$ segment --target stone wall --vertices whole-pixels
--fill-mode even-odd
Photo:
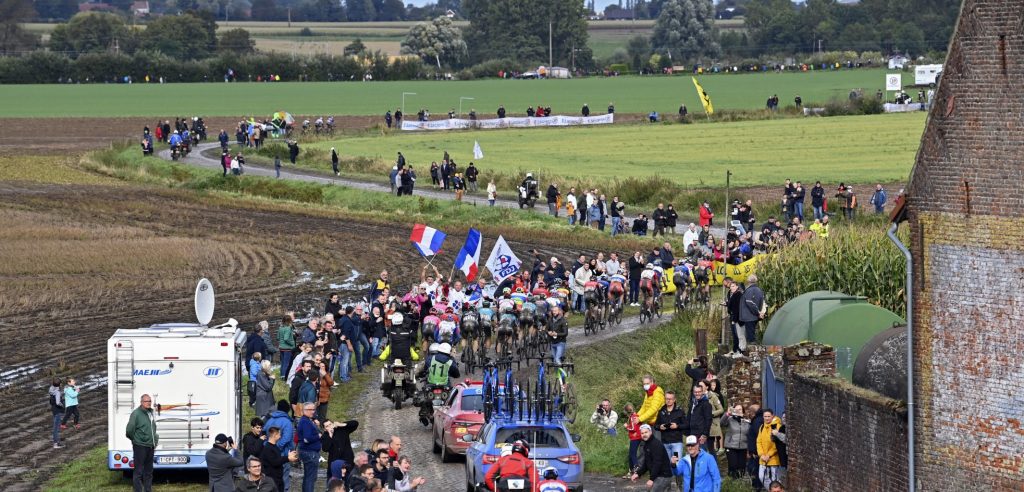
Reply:
[[[916,481],[920,490],[1024,490],[1024,336],[1024,295],[1021,288],[1024,269],[1024,201],[1020,189],[1024,174],[1024,0],[965,0],[909,184],[907,207],[913,263],[913,326],[916,457]]]
[[[854,386],[842,379],[814,374],[792,372],[786,377],[787,437],[789,461],[787,490],[822,492],[898,491],[907,489],[907,412],[903,403]]]
[[[762,361],[767,357],[773,358],[773,367],[782,368],[781,348],[776,346],[750,345],[748,349],[748,356],[734,359],[725,357],[715,357],[714,362],[714,367],[726,390],[729,405],[740,403],[745,407],[753,403],[762,404]]]

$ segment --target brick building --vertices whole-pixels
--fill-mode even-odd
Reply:
[[[919,490],[1024,490],[1024,270],[1024,203],[1020,189],[1024,179],[1024,0],[965,0],[910,180],[907,207],[913,263],[916,475]]]

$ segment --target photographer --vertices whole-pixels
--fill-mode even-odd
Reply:
[[[210,492],[233,492],[235,488],[233,477],[235,468],[243,467],[243,461],[238,452],[237,446],[231,437],[219,433],[215,438],[214,445],[205,455],[209,477]]]
[[[609,399],[604,399],[597,405],[595,410],[590,419],[590,422],[595,425],[601,430],[612,436],[616,436],[616,426],[618,417],[617,413],[613,410]]]

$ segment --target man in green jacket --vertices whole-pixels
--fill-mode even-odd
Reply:
[[[283,379],[288,376],[288,371],[292,363],[292,359],[295,346],[295,339],[292,324],[294,320],[291,315],[285,315],[277,332],[279,349],[281,356],[280,374]]]
[[[157,433],[155,417],[152,408],[152,400],[150,395],[144,394],[141,398],[140,405],[131,413],[126,430],[126,436],[132,441],[134,465],[133,492],[151,492],[152,486],[154,459],[154,451],[159,439]]]

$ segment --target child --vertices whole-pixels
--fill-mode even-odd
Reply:
[[[59,449],[64,447],[60,439],[61,422],[61,417],[64,413],[64,407],[61,388],[61,382],[59,378],[54,378],[48,392],[49,405],[50,405],[53,418],[52,435],[53,449]]]
[[[264,423],[260,418],[256,417],[250,420],[251,431],[243,436],[242,441],[242,453],[243,461],[247,460],[249,456],[260,456],[266,436],[262,434]]]
[[[640,434],[640,425],[641,423],[633,405],[628,402],[624,409],[625,420],[624,427],[626,428],[630,444],[628,455],[628,460],[629,472],[622,478],[628,478],[637,469],[639,462],[638,452],[643,439]]]
[[[247,384],[247,390],[249,398],[249,406],[255,406],[256,388],[256,380],[261,370],[262,353],[258,352],[254,352],[249,362],[249,378]]]
[[[79,391],[74,378],[68,378],[66,386],[63,391],[64,392],[65,410],[61,425],[61,429],[66,429],[69,420],[73,414],[74,417],[74,425],[76,429],[80,428],[79,423],[80,419],[80,415],[77,408]]]

